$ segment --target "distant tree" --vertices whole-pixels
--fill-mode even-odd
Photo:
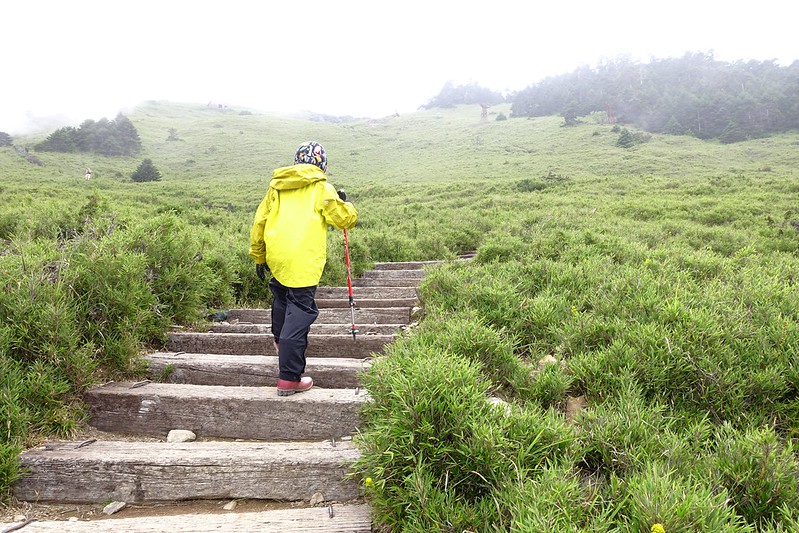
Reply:
[[[442,88],[438,95],[434,97],[426,104],[420,107],[427,109],[436,107],[443,108],[448,108],[463,104],[473,104],[492,105],[504,102],[505,98],[501,94],[480,86],[474,83],[466,85],[455,86],[451,81],[447,81]]]
[[[124,153],[123,155],[135,155],[141,150],[141,140],[135,127],[129,119],[120,113],[117,116],[114,121],[116,132]]]
[[[729,144],[746,140],[746,135],[742,129],[734,122],[730,121],[727,126],[724,130],[719,136],[719,140],[725,144]]]
[[[153,164],[152,160],[148,158],[143,160],[131,177],[134,182],[145,182],[158,181],[161,179],[161,175],[157,168]]]
[[[500,112],[497,116],[495,120],[498,121],[503,121],[507,120],[507,116],[504,113]]]
[[[629,148],[633,147],[636,143],[635,137],[633,135],[627,128],[622,128],[621,132],[617,141],[616,145],[623,148]]]
[[[683,127],[676,118],[672,115],[669,120],[665,125],[663,129],[663,133],[674,135],[682,135],[686,134],[686,128]]]
[[[34,148],[40,151],[73,152],[91,152],[111,156],[132,156],[139,152],[141,147],[141,141],[135,128],[129,119],[120,114],[112,121],[104,117],[97,121],[87,119],[77,129],[72,127],[62,128],[54,132],[44,141],[38,144]]]
[[[0,147],[5,146],[10,146],[13,144],[13,140],[11,136],[11,135],[5,132],[0,132]]]
[[[71,152],[78,151],[78,143],[77,130],[73,127],[63,127],[53,132],[43,141],[34,145],[34,149],[38,151]]]

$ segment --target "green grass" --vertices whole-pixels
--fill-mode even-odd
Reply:
[[[366,489],[384,530],[647,531],[658,522],[668,531],[789,531],[797,528],[799,408],[799,187],[793,172],[799,162],[797,133],[729,145],[658,135],[630,149],[619,148],[610,126],[588,122],[567,128],[558,117],[479,122],[479,106],[419,112],[378,121],[337,124],[153,102],[130,113],[145,149],[137,158],[108,158],[75,154],[37,154],[45,166],[33,166],[9,148],[0,149],[0,232],[2,405],[8,424],[0,429],[0,487],[8,487],[16,474],[13,458],[20,448],[50,434],[66,435],[83,420],[79,394],[99,376],[140,373],[136,353],[156,345],[169,323],[196,324],[209,311],[236,305],[266,305],[269,291],[256,281],[247,250],[248,227],[274,167],[290,164],[296,145],[317,138],[328,150],[331,182],[348,191],[361,216],[349,238],[356,274],[377,261],[449,259],[466,250],[478,250],[474,261],[451,263],[431,271],[419,291],[427,315],[418,328],[394,344],[363,378],[372,398],[358,443],[364,451],[354,475],[374,480]],[[341,234],[332,231],[323,283],[342,283],[345,277]],[[144,157],[152,159],[164,178],[158,183],[132,183],[128,177]],[[565,414],[577,397],[588,406],[581,412]],[[42,387],[49,392],[45,403],[31,392]],[[90,183],[82,178],[87,165],[95,171]],[[167,141],[171,127],[180,140]]]

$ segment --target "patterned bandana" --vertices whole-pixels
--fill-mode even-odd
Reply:
[[[326,172],[327,162],[326,152],[322,145],[314,141],[308,141],[300,146],[297,150],[295,156],[294,163],[297,164],[305,163],[314,165],[318,167],[324,172]]]

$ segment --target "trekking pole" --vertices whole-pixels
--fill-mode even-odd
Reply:
[[[348,243],[348,234],[346,229],[343,229],[344,235],[345,258],[347,274],[348,295],[351,314],[351,331],[353,339],[355,341],[357,330],[355,324],[355,319],[354,314],[355,304],[353,298],[353,291],[351,275],[351,267]]]

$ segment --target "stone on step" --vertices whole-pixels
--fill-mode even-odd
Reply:
[[[89,390],[84,395],[89,407],[90,425],[102,431],[151,435],[164,438],[171,429],[178,428],[192,431],[200,438],[235,438],[265,440],[310,440],[346,436],[354,433],[359,422],[359,412],[368,394],[362,389],[326,389],[318,387],[286,397],[278,397],[275,387],[238,387],[149,383],[143,386],[125,382],[112,382]]]
[[[169,337],[168,350],[178,352],[231,354],[258,355],[275,354],[273,334],[218,333],[170,332]],[[382,351],[385,345],[394,339],[394,335],[357,335],[355,340],[347,331],[337,335],[313,334],[308,335],[309,342],[306,352],[306,357],[344,357],[363,358]]]
[[[29,471],[13,486],[13,496],[22,501],[85,503],[115,501],[138,503],[183,500],[248,498],[270,500],[308,501],[315,492],[323,492],[329,501],[345,501],[358,497],[360,492],[357,482],[346,478],[349,466],[358,456],[358,451],[351,441],[300,442],[268,442],[212,441],[184,443],[117,441],[99,441],[79,448],[75,442],[57,441],[21,453],[22,468]]]
[[[276,387],[278,368],[278,356],[206,354],[178,352],[155,352],[144,357],[150,364],[150,376],[156,380],[171,383],[202,385],[247,386],[252,387],[265,386]],[[370,365],[370,359],[332,358],[308,358],[306,370],[308,375],[312,376],[316,387],[327,388],[345,388],[354,389],[359,386],[359,373],[368,369]]]

